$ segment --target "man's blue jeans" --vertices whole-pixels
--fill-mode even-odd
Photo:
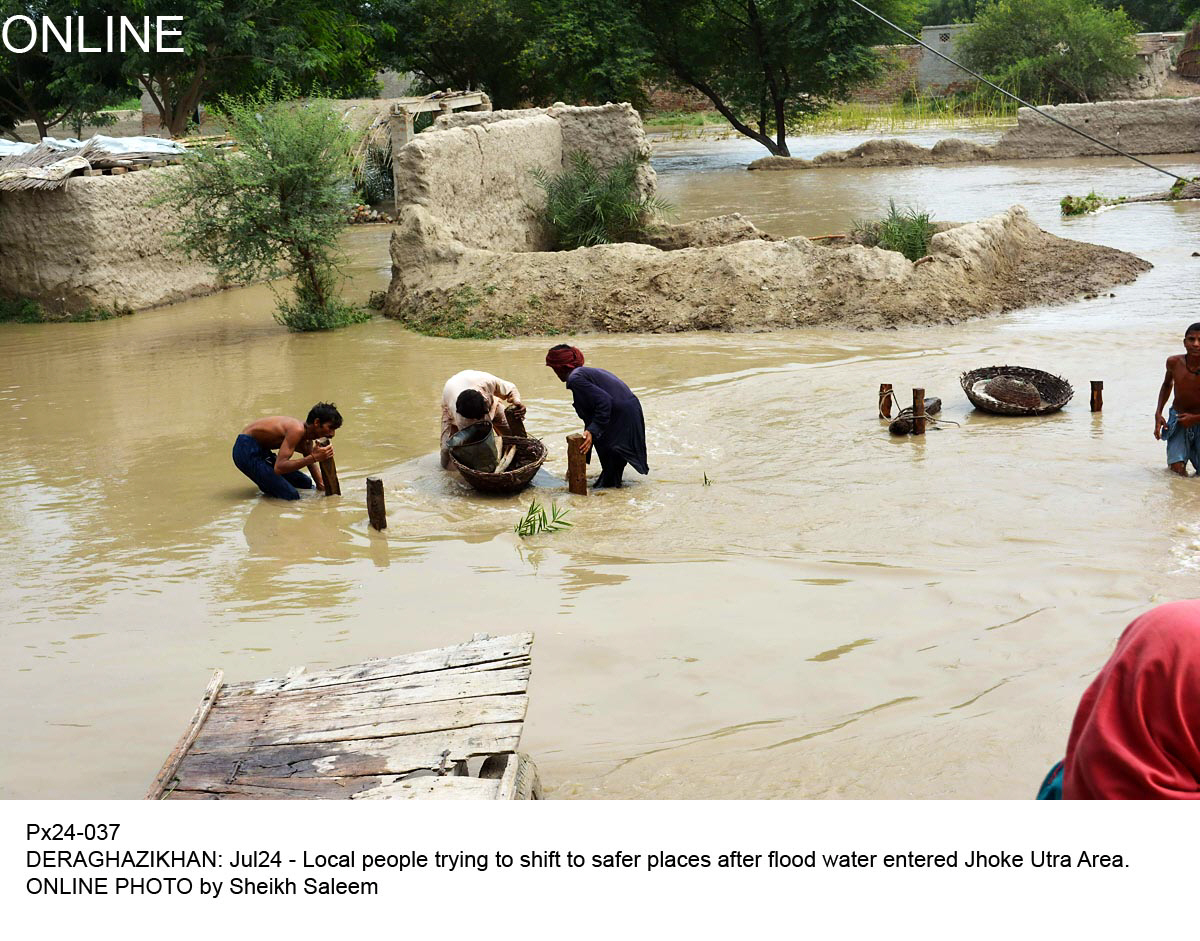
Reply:
[[[241,434],[235,441],[232,452],[233,461],[236,467],[256,484],[266,495],[287,500],[298,500],[300,496],[297,489],[313,489],[314,483],[308,475],[298,470],[282,475],[276,473],[274,466],[276,455],[250,435]]]

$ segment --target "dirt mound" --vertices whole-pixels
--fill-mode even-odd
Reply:
[[[749,164],[749,170],[800,170],[824,167],[866,167],[923,165],[1080,156],[1110,156],[1113,152],[1026,107],[1018,111],[1018,124],[993,145],[985,146],[954,138],[944,140],[927,149],[900,139],[874,139],[844,151],[831,151],[812,158],[764,157]],[[1131,154],[1191,153],[1197,150],[1197,137],[1200,132],[1200,97],[1185,99],[1159,99],[1071,104],[1043,107],[1041,111]]]
[[[623,243],[565,252],[493,252],[455,242],[422,207],[405,207],[392,241],[394,276],[384,313],[424,332],[458,335],[508,335],[565,332],[669,332],[703,329],[746,331],[832,324],[862,328],[925,323],[950,323],[1034,304],[1058,302],[1132,280],[1151,265],[1134,256],[1109,248],[1061,239],[1037,228],[1021,207],[934,235],[929,258],[917,266],[898,253],[863,246],[823,247],[803,238],[769,241],[757,237],[728,244],[663,250],[647,245]]]
[[[738,212],[680,224],[659,224],[641,242],[666,251],[724,245],[747,240],[774,240],[774,238],[758,229],[755,225]]]

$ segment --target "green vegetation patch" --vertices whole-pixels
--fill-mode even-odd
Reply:
[[[561,509],[552,503],[549,514],[544,506],[534,500],[520,520],[514,525],[514,530],[522,539],[545,532],[556,532],[572,526],[565,518],[570,511],[566,509]]]
[[[481,317],[478,310],[486,295],[496,294],[498,287],[488,284],[483,286],[482,294],[470,285],[463,285],[447,297],[445,303],[428,303],[405,311],[403,320],[412,330],[426,335],[455,339],[506,339],[524,333],[530,317],[540,306],[540,299],[533,295],[529,300],[529,310],[506,311],[493,316],[485,312]]]
[[[133,310],[126,306],[100,307],[90,306],[80,311],[72,312],[50,310],[37,302],[27,298],[5,299],[0,297],[0,323],[74,323],[104,321],[133,314]]]
[[[912,262],[928,255],[929,244],[936,230],[929,213],[913,208],[899,209],[893,200],[889,200],[889,212],[880,220],[856,220],[852,226],[852,237],[859,243],[901,253]]]
[[[539,167],[531,171],[537,183],[547,195],[542,217],[553,233],[557,249],[566,250],[611,243],[639,241],[656,218],[674,212],[670,203],[656,196],[642,193],[639,188],[638,171],[645,160],[634,154],[628,155],[606,172],[597,168],[585,152],[573,152],[569,158],[569,166],[558,174],[550,175]]]
[[[1061,214],[1065,216],[1076,216],[1091,213],[1105,207],[1127,202],[1127,197],[1123,196],[1112,198],[1101,196],[1093,191],[1084,196],[1080,197],[1068,195],[1063,197],[1060,201]]]

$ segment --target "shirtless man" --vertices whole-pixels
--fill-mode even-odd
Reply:
[[[313,441],[323,437],[333,438],[344,419],[332,403],[319,403],[310,410],[304,423],[293,417],[275,416],[260,419],[246,426],[236,440],[232,451],[233,463],[267,495],[287,500],[300,499],[298,489],[313,489],[314,481],[300,469],[311,466],[318,488],[324,485],[317,462],[333,457],[333,446],[319,447]],[[278,448],[278,455],[271,452]]]
[[[1188,476],[1186,465],[1188,460],[1200,472],[1200,323],[1194,323],[1187,328],[1184,338],[1185,353],[1171,356],[1166,360],[1166,374],[1160,391],[1155,419],[1155,438],[1167,442],[1167,460],[1170,470],[1182,476]],[[1173,387],[1174,397],[1168,419],[1164,420],[1162,412]]]

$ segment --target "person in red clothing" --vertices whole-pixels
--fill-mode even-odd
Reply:
[[[1200,599],[1164,604],[1135,619],[1122,635],[1113,654],[1082,697],[1072,727],[1063,764],[1062,791],[1064,799],[1200,799]]]

